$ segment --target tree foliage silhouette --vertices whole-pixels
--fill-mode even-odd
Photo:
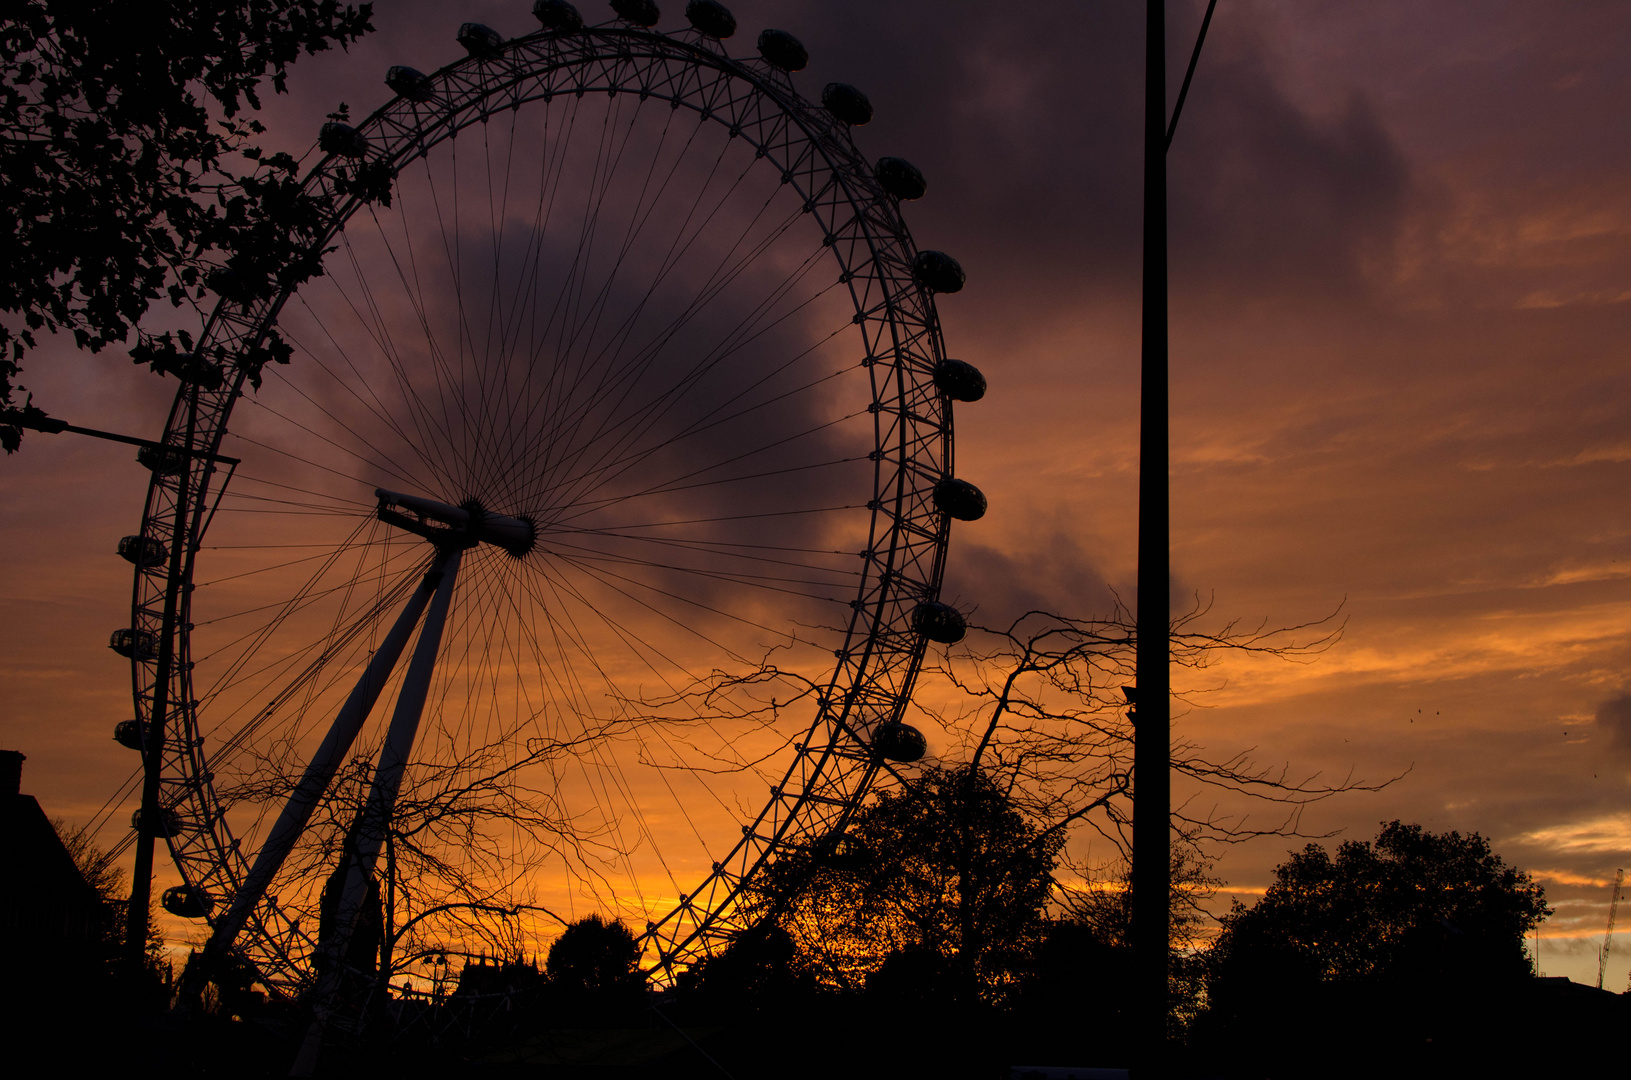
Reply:
[[[620,921],[603,919],[596,913],[569,924],[550,947],[545,967],[551,1001],[557,1013],[571,1014],[583,1019],[602,1020],[626,1014],[637,1008],[642,998],[644,977],[639,968],[640,947],[632,932]]]
[[[82,826],[72,826],[60,818],[54,818],[52,824],[74,864],[87,883],[96,891],[103,908],[99,955],[102,964],[112,971],[122,966],[126,919],[128,915],[128,887],[125,872],[117,865],[116,855],[97,846],[90,832]],[[157,918],[157,898],[151,901],[152,907],[145,953],[149,973],[157,973],[164,961],[165,940]]]
[[[22,360],[38,346],[37,331],[70,332],[77,346],[95,352],[138,334],[131,358],[162,372],[187,373],[190,336],[142,335],[136,327],[154,301],[196,306],[209,292],[249,300],[321,272],[309,243],[327,213],[322,201],[301,190],[292,156],[264,153],[253,141],[265,128],[241,112],[258,108],[264,82],[283,93],[289,65],[300,56],[351,43],[371,29],[371,5],[341,7],[335,0],[153,0],[139,4],[97,0],[20,0],[0,19],[0,227],[11,252],[0,275],[0,406],[13,407]],[[17,423],[0,423],[0,443],[11,453],[22,434]],[[273,334],[260,358],[285,360],[287,348]]]
[[[907,717],[939,731],[938,764],[919,771],[879,761],[886,776],[875,803],[860,810],[835,845],[783,856],[751,889],[756,918],[772,918],[790,934],[799,952],[795,969],[814,971],[827,988],[858,991],[881,972],[882,983],[936,984],[990,1003],[1008,1000],[1043,934],[1080,938],[1084,948],[1119,950],[1133,884],[1127,874],[1131,821],[1133,719],[1122,689],[1134,680],[1135,629],[1130,615],[1119,607],[1105,618],[1083,619],[1030,610],[1004,626],[969,625],[966,639],[927,659]],[[1174,875],[1174,956],[1193,945],[1204,913],[1199,904],[1215,887],[1205,872],[1216,846],[1263,835],[1301,836],[1301,810],[1336,795],[1388,785],[1293,775],[1284,767],[1262,766],[1246,752],[1217,757],[1181,737],[1174,742],[1172,768],[1198,790],[1225,793],[1238,811],[1232,815],[1189,801],[1173,808],[1182,859]],[[1209,612],[1199,606],[1174,621],[1174,662],[1196,672],[1232,653],[1300,663],[1317,656],[1341,637],[1332,619],[1275,629],[1227,623],[1213,631],[1198,628]],[[682,701],[690,709],[771,723],[777,709],[822,692],[818,684],[767,659],[747,673],[713,672],[685,694],[642,704],[663,709]],[[1199,997],[1194,965],[1175,962],[1175,999],[1188,1009]],[[1071,838],[1102,840],[1098,863],[1079,866],[1065,855]],[[1238,810],[1242,805],[1268,808],[1273,820],[1249,823]],[[960,822],[970,808],[974,841],[963,854]],[[985,895],[998,882],[1011,893]],[[971,800],[958,795],[972,777]],[[1079,929],[1055,933],[1061,921]]]
[[[1207,1007],[1195,1026],[1197,1043],[1251,1065],[1246,1075],[1311,1077],[1508,1075],[1550,1058],[1540,1073],[1556,1073],[1556,1039],[1530,1037],[1543,1003],[1524,950],[1524,937],[1548,913],[1542,889],[1526,874],[1505,864],[1479,834],[1433,833],[1395,821],[1384,826],[1375,841],[1346,841],[1333,854],[1312,843],[1280,865],[1264,897],[1250,909],[1235,903],[1207,960]]]
[[[788,858],[775,865],[761,889],[764,897],[797,896],[776,917],[824,985],[849,990],[890,985],[898,998],[941,992],[966,1000],[999,1000],[1013,987],[1043,929],[1062,833],[1045,833],[1021,812],[998,781],[974,768],[929,769],[860,810],[841,841],[811,858]]]
[[[1444,979],[1509,980],[1531,973],[1524,937],[1549,913],[1542,888],[1527,874],[1505,864],[1480,834],[1434,833],[1395,821],[1384,826],[1376,840],[1343,842],[1334,856],[1312,843],[1276,868],[1274,882],[1257,904],[1248,909],[1236,901],[1210,954],[1209,996],[1215,1008],[1227,1011],[1243,1008],[1270,982],[1288,988],[1318,982],[1379,983]]]
[[[787,930],[769,919],[755,924],[736,936],[725,950],[700,960],[678,976],[675,986],[681,1000],[738,1014],[799,1007],[820,991],[817,977]]]

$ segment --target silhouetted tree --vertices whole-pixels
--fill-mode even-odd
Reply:
[[[0,234],[7,237],[9,255],[0,265],[0,409],[14,405],[14,379],[39,330],[71,332],[77,346],[93,352],[129,339],[152,302],[167,298],[173,306],[196,304],[210,291],[238,300],[261,296],[321,272],[309,245],[327,211],[321,200],[301,190],[292,156],[263,154],[252,140],[265,130],[240,110],[258,109],[264,81],[282,93],[289,65],[300,56],[351,43],[370,29],[371,5],[341,6],[333,0],[18,0],[0,18]],[[182,372],[192,340],[165,334],[141,340],[131,357],[160,371]],[[0,445],[15,451],[21,428],[0,418]],[[286,360],[288,348],[273,334],[259,359]],[[370,180],[370,197],[389,197],[376,178],[348,177],[348,181]]]
[[[1274,881],[1258,904],[1248,909],[1236,901],[1213,949],[1212,996],[1228,995],[1230,980],[1253,968],[1269,964],[1287,979],[1348,982],[1435,977],[1506,979],[1532,974],[1524,938],[1548,913],[1543,888],[1523,872],[1506,865],[1480,834],[1434,833],[1397,821],[1384,825],[1376,841],[1345,841],[1333,855],[1312,843],[1276,868]]]
[[[575,860],[581,865],[594,865],[616,850],[575,825],[553,792],[533,789],[525,781],[528,767],[570,758],[586,740],[519,739],[501,730],[491,742],[454,748],[422,738],[428,758],[410,763],[375,865],[365,916],[351,940],[352,969],[374,972],[374,1000],[377,1005],[402,976],[426,972],[428,961],[448,954],[511,957],[538,949],[538,923],[564,927],[566,920],[526,900],[532,877],[552,860]],[[348,839],[371,788],[375,764],[370,754],[359,754],[341,770],[283,868],[289,884],[280,886],[280,904],[314,925],[327,926],[325,893],[347,851],[355,847]],[[289,760],[269,756],[231,782],[217,779],[217,792],[227,803],[282,804],[299,778]]]
[[[1542,887],[1501,859],[1480,834],[1434,833],[1395,821],[1384,826],[1375,841],[1345,841],[1333,855],[1312,843],[1276,868],[1274,881],[1256,906],[1234,904],[1207,959],[1208,1031],[1227,1033],[1237,1044],[1276,1049],[1295,1058],[1310,1036],[1367,1047],[1443,1043],[1447,1035],[1484,1030],[1491,994],[1510,994],[1533,972],[1524,945],[1526,935],[1549,914]]]
[[[123,870],[118,867],[114,853],[102,849],[95,844],[89,831],[81,827],[71,826],[58,817],[51,822],[76,867],[101,899],[103,914],[100,960],[111,970],[122,967],[129,890]],[[151,901],[146,954],[149,973],[156,976],[164,962],[166,943],[157,918],[158,904],[155,896]]]
[[[1121,988],[1132,975],[1130,960],[1133,882],[1129,863],[1120,860],[1097,871],[1079,867],[1076,881],[1064,876],[1057,895],[1056,916],[1049,924],[1024,987],[1023,1010],[1030,1014],[1053,1013],[1061,1024],[1071,1017],[1091,1016],[1100,1030],[1116,1030],[1125,998]],[[1180,840],[1172,847],[1170,873],[1170,941],[1172,950],[1170,996],[1173,1036],[1180,1037],[1200,1010],[1203,995],[1205,930],[1215,921],[1202,906],[1222,883],[1211,875],[1209,862],[1193,844]]]
[[[771,920],[764,920],[737,936],[725,951],[702,960],[680,974],[675,984],[679,997],[686,1005],[737,1013],[783,1009],[817,994],[819,983],[789,932]]]
[[[1131,614],[1119,608],[1104,619],[1082,619],[1031,610],[1005,626],[971,626],[965,641],[926,663],[924,680],[942,678],[964,698],[960,707],[941,707],[939,695],[920,693],[913,703],[957,743],[942,752],[1002,778],[1017,805],[1047,828],[1088,829],[1107,842],[1124,859],[1130,854],[1133,718],[1123,691],[1135,682],[1136,630]],[[1180,734],[1173,739],[1172,766],[1177,776],[1272,811],[1275,817],[1259,825],[1239,816],[1217,815],[1209,806],[1186,801],[1173,807],[1172,826],[1201,857],[1217,845],[1259,836],[1299,836],[1302,808],[1345,792],[1376,789],[1386,785],[1293,776],[1285,766],[1261,766],[1247,752],[1214,757]],[[1248,627],[1232,621],[1213,631],[1198,629],[1210,612],[1199,605],[1172,622],[1172,653],[1175,666],[1198,673],[1229,656],[1253,655],[1293,662],[1308,662],[1340,640],[1341,628],[1330,620],[1283,628]],[[1203,675],[1175,691],[1180,701],[1205,689]]]
[[[765,904],[788,894],[797,897],[774,914],[821,982],[835,989],[886,991],[891,997],[994,1003],[1011,992],[1043,929],[1062,833],[1046,833],[1017,808],[1006,789],[977,769],[926,770],[895,791],[885,791],[857,814],[845,836],[829,849],[811,858],[790,857],[777,863],[759,888]]]
[[[1120,608],[1104,619],[1077,619],[1034,610],[1001,627],[969,626],[966,639],[927,659],[911,707],[947,739],[933,768],[879,762],[885,775],[876,804],[862,809],[832,847],[781,859],[751,890],[757,916],[775,917],[789,930],[803,960],[828,988],[844,990],[909,981],[937,986],[935,993],[995,1003],[1007,1001],[1030,965],[1047,965],[1045,941],[1054,921],[1105,925],[1057,931],[1052,940],[1078,939],[1099,950],[1120,948],[1109,927],[1131,896],[1126,867],[1130,851],[1133,723],[1122,689],[1133,682],[1136,645],[1132,617]],[[1188,803],[1175,807],[1173,821],[1186,862],[1175,874],[1173,1000],[1181,1022],[1199,999],[1197,970],[1186,958],[1204,914],[1199,905],[1212,888],[1204,869],[1214,846],[1263,835],[1301,836],[1301,809],[1341,793],[1387,786],[1292,775],[1286,768],[1259,766],[1247,753],[1213,757],[1182,737],[1174,740],[1173,769],[1196,784],[1270,809],[1275,816],[1260,824]],[[1041,883],[1039,899],[1017,934],[992,934],[1006,953],[984,957],[979,932],[963,935],[957,921],[984,903],[964,904],[959,859],[961,805],[945,785],[948,777],[973,778],[973,791],[1000,794],[1004,819],[1024,824],[987,830],[1014,841],[969,846],[969,898],[996,881]],[[1196,671],[1228,654],[1253,654],[1295,662],[1316,656],[1341,636],[1330,620],[1277,630],[1228,624],[1210,632],[1197,629],[1207,612],[1199,607],[1174,622],[1174,662]],[[714,672],[680,696],[642,703],[678,714],[684,709],[772,723],[777,709],[822,692],[822,686],[767,660],[746,673]],[[1056,888],[1055,861],[1068,838],[1086,833],[1108,841],[1112,856],[1080,882],[1089,888]],[[886,824],[896,834],[867,839]]]
[[[548,984],[548,1000],[556,1013],[591,1021],[608,1020],[627,1015],[639,1009],[643,996],[644,976],[639,969],[640,947],[632,932],[619,920],[603,920],[598,914],[592,914],[568,925],[550,948],[545,967]]]
[[[1119,608],[1103,619],[1079,619],[1033,610],[1000,627],[970,626],[967,639],[926,664],[926,677],[943,679],[962,695],[962,703],[946,708],[938,695],[921,695],[915,703],[955,743],[941,752],[999,778],[1015,804],[1044,834],[1096,839],[1113,854],[1099,866],[1060,874],[1059,912],[1067,922],[1085,923],[1091,933],[1061,929],[1052,940],[1092,951],[1120,948],[1135,883],[1129,875],[1132,823],[1134,717],[1124,692],[1135,681],[1136,634],[1131,614]],[[1253,806],[1270,812],[1268,821],[1215,811],[1213,803],[1190,798],[1173,805],[1171,820],[1176,842],[1173,874],[1171,988],[1174,1032],[1184,1030],[1199,1006],[1201,974],[1192,959],[1200,925],[1209,918],[1200,906],[1216,885],[1206,876],[1211,854],[1220,846],[1259,836],[1302,836],[1302,809],[1345,792],[1377,789],[1389,784],[1293,775],[1285,766],[1263,766],[1246,753],[1211,755],[1179,732],[1172,744],[1172,772],[1198,790],[1226,794],[1234,807]],[[1278,629],[1229,622],[1213,630],[1201,629],[1209,613],[1199,604],[1172,622],[1173,664],[1194,674],[1178,683],[1178,698],[1206,689],[1205,669],[1229,656],[1254,656],[1305,663],[1338,641],[1342,629],[1330,619]]]

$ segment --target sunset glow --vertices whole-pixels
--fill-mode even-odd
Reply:
[[[1615,869],[1631,863],[1631,138],[1631,9],[1605,2],[1544,6],[1248,0],[1220,5],[1171,153],[1173,611],[1203,610],[1198,627],[1310,625],[1341,638],[1308,658],[1221,653],[1206,669],[1177,673],[1174,730],[1217,760],[1241,753],[1296,775],[1392,784],[1310,805],[1294,838],[1263,838],[1216,851],[1214,910],[1259,897],[1289,849],[1372,837],[1387,820],[1485,835],[1502,858],[1540,880],[1557,912],[1541,927],[1543,971],[1594,984]],[[983,520],[953,523],[942,598],[992,628],[1035,608],[1088,618],[1135,606],[1141,16],[1135,5],[1055,3],[1024,6],[740,0],[741,51],[768,25],[798,33],[812,58],[793,83],[808,98],[836,79],[864,88],[877,114],[854,138],[868,159],[900,154],[924,171],[929,193],[901,210],[919,248],[945,249],[968,271],[967,288],[937,300],[948,355],[978,365],[991,384],[983,401],[955,405],[956,471],[990,497]],[[870,429],[848,299],[821,294],[769,335],[825,342],[802,359],[823,381],[808,406],[831,423],[822,479],[758,481],[752,499],[841,507],[807,528],[765,526],[764,544],[821,550],[801,564],[822,578],[794,599],[746,589],[657,651],[628,641],[657,630],[627,589],[673,589],[672,576],[575,598],[604,619],[570,644],[494,645],[472,688],[438,684],[435,732],[449,761],[497,736],[558,737],[674,702],[692,676],[778,648],[786,670],[818,682],[830,673],[868,528]],[[129,828],[135,755],[111,740],[113,724],[131,716],[130,666],[105,645],[130,620],[131,572],[113,548],[139,526],[147,480],[129,447],[32,432],[0,466],[0,539],[9,565],[0,594],[0,745],[26,753],[22,790],[68,822],[106,821],[98,843],[112,847]],[[425,320],[461,337],[447,292],[400,290],[357,319],[347,270],[338,264],[282,320],[299,353],[242,412],[224,453],[281,446],[282,457],[234,490],[269,499],[292,485],[329,507],[318,525],[232,507],[200,557],[195,654],[225,665],[242,637],[227,616],[278,601],[328,572],[355,584],[417,573],[423,545],[372,532],[373,485],[419,482],[433,499],[512,498],[498,513],[532,513],[544,482],[445,492],[397,446],[370,468],[320,475],[294,451],[336,416],[374,438],[344,379],[301,379],[344,354],[377,375],[394,360],[369,329]],[[816,707],[806,703],[703,731],[672,716],[607,736],[595,767],[528,776],[608,845],[602,863],[537,856],[517,894],[570,918],[598,909],[640,924],[671,909],[741,835]],[[537,29],[517,0],[376,0],[376,32],[350,51],[305,59],[263,114],[272,143],[302,155],[341,100],[360,118],[391,96],[381,80],[392,63],[432,71],[458,57],[457,23],[477,19],[515,36]],[[111,352],[91,356],[55,339],[29,358],[21,380],[45,410],[81,425],[156,437],[176,387]],[[430,187],[476,183],[447,164],[448,174],[406,176],[396,209],[350,231],[335,259],[384,260],[389,243],[431,242]],[[299,759],[372,647],[359,643],[269,730],[263,751]],[[314,531],[357,561],[319,571],[301,561],[257,572],[248,546],[310,543]],[[469,588],[494,605],[521,596],[502,551],[471,554]],[[272,676],[221,688],[216,706],[239,722],[265,706]],[[550,680],[593,640],[610,657],[595,687]],[[1268,828],[1266,811],[1176,782],[1174,795]],[[955,762],[964,735],[917,713],[933,761]],[[337,601],[294,618],[306,646],[325,638],[345,613]],[[769,254],[755,272],[782,274],[824,239],[815,232]],[[1187,48],[1205,4],[1171,4],[1172,56]],[[642,543],[701,504],[654,498]],[[930,674],[918,687],[920,707],[952,707],[957,691]],[[515,672],[549,693],[524,702],[491,689]],[[1619,934],[1605,988],[1624,991],[1631,951]],[[166,917],[170,945],[197,944],[199,923]],[[264,809],[236,808],[246,837],[264,835]],[[824,503],[819,493],[853,480],[868,494]],[[1081,862],[1109,856],[1082,835],[1068,849]],[[673,761],[721,767],[671,782]],[[809,418],[792,407],[766,421],[792,429]],[[776,202],[774,175],[752,195],[797,217]],[[670,571],[699,579],[720,569],[701,562]],[[721,136],[709,155],[752,154]],[[540,916],[528,953],[554,935]],[[656,129],[644,151],[667,163]],[[161,859],[157,887],[180,880]],[[614,540],[593,557],[623,560]]]

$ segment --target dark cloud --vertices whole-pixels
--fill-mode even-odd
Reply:
[[[1354,92],[1333,116],[1310,116],[1278,89],[1261,53],[1238,45],[1222,55],[1207,57],[1212,75],[1171,156],[1173,194],[1171,220],[1176,275],[1187,287],[1224,281],[1229,292],[1271,286],[1300,293],[1313,289],[1350,293],[1361,283],[1364,264],[1389,258],[1407,208],[1412,179],[1404,159],[1366,97]]]
[[[1596,725],[1607,735],[1607,745],[1610,751],[1626,756],[1631,756],[1631,693],[1622,692],[1601,702],[1597,707],[1595,715]]]
[[[856,138],[871,153],[903,153],[920,162],[930,179],[930,196],[909,210],[920,243],[932,247],[953,229],[974,284],[984,293],[1027,308],[1085,290],[1134,289],[1139,274],[1142,194],[1142,12],[1126,5],[1039,4],[1028,7],[1024,19],[993,18],[989,4],[938,4],[931,19],[918,6],[839,3],[798,11],[799,31],[812,39],[813,70],[864,81],[880,112]],[[1406,162],[1364,95],[1355,91],[1334,115],[1319,115],[1291,96],[1277,78],[1260,13],[1238,8],[1214,26],[1170,157],[1174,274],[1226,283],[1241,292],[1270,283],[1300,291],[1351,287],[1359,263],[1388,248],[1405,212],[1411,182]],[[1173,101],[1199,20],[1200,4],[1174,10],[1168,44]]]
[[[1033,545],[1007,550],[962,541],[953,533],[943,596],[968,612],[973,620],[988,626],[1002,626],[1029,611],[1042,610],[1070,617],[1088,618],[1109,615],[1115,604],[1117,591],[1129,596],[1128,588],[1113,590],[1090,555],[1073,536],[1061,531],[1039,538]]]
[[[872,98],[877,115],[854,135],[866,156],[901,155],[924,169],[930,193],[905,209],[918,246],[948,248],[970,271],[970,289],[957,303],[981,320],[1031,320],[1061,303],[1136,292],[1139,280],[1142,192],[1143,15],[1138,6],[1050,2],[1028,5],[1019,16],[968,0],[929,5],[864,2],[782,3],[763,1],[732,4],[741,30],[727,45],[732,54],[751,55],[758,29],[777,25],[803,38],[812,56],[809,68],[794,77],[795,87],[812,100],[828,80],[853,82]],[[1283,83],[1268,14],[1245,6],[1215,20],[1171,159],[1174,280],[1224,282],[1232,295],[1273,284],[1301,294],[1350,287],[1363,261],[1388,249],[1409,203],[1412,181],[1404,160],[1368,98],[1356,90],[1329,116],[1316,110]],[[343,66],[328,56],[303,62],[293,101],[279,101],[274,110],[298,151],[337,99],[347,99],[360,116],[385,99],[383,64],[407,62],[429,70],[458,57],[453,20],[428,3],[401,0],[377,11],[378,33],[358,45]],[[1169,15],[1169,100],[1175,99],[1203,5],[1186,2]],[[506,34],[528,34],[533,21],[516,5],[472,1],[458,16],[486,20]],[[588,22],[611,13],[591,0],[580,5]],[[682,24],[678,4],[665,7],[664,27]]]

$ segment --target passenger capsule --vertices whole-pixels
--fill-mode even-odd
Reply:
[[[874,730],[871,742],[873,750],[882,757],[892,761],[908,763],[917,761],[923,757],[927,748],[925,739],[921,732],[910,725],[892,721],[879,726]]]
[[[821,98],[823,107],[839,121],[852,126],[862,126],[873,118],[873,107],[867,96],[860,90],[849,84],[833,82],[824,87]]]
[[[690,0],[684,13],[694,29],[706,36],[720,40],[730,38],[737,30],[737,24],[732,12],[717,0]]]
[[[765,29],[758,37],[757,46],[761,55],[770,65],[786,72],[801,71],[808,63],[808,52],[800,40],[786,31],[775,29]]]
[[[619,18],[637,27],[648,28],[655,25],[661,16],[658,7],[654,0],[611,0],[611,6]]]
[[[322,125],[318,141],[319,149],[326,153],[354,159],[361,158],[367,155],[369,148],[368,140],[351,125],[339,122],[331,121]]]
[[[167,546],[160,540],[142,535],[127,535],[118,541],[117,554],[128,562],[139,567],[147,567],[162,564],[168,556]]]
[[[967,402],[979,401],[985,395],[987,388],[985,377],[974,365],[959,360],[945,359],[937,363],[933,375],[933,380],[937,388],[954,401]]]
[[[582,18],[575,6],[565,0],[536,0],[532,10],[535,17],[545,29],[561,31],[573,31],[581,28],[583,24]]]
[[[475,57],[493,57],[503,50],[504,38],[500,33],[492,28],[478,22],[466,22],[461,25],[456,36],[458,43],[465,48],[468,54]]]
[[[182,823],[180,817],[173,809],[161,809],[155,818],[145,817],[140,808],[132,813],[131,824],[133,829],[146,832],[156,837],[169,839],[179,835],[182,830]],[[151,822],[150,827],[143,829],[144,822]]]
[[[122,628],[111,633],[109,648],[125,658],[147,660],[156,658],[158,650],[156,637],[151,631]]]
[[[987,499],[975,485],[961,479],[945,478],[935,485],[933,499],[938,508],[957,520],[972,521],[983,517],[988,508]]]
[[[967,625],[964,616],[955,608],[950,605],[935,601],[927,601],[917,605],[912,614],[912,626],[914,631],[927,639],[942,644],[954,644],[962,640],[966,634]]]
[[[161,906],[170,914],[178,917],[199,919],[208,917],[214,907],[214,899],[202,890],[186,885],[177,885],[166,889],[161,896]]]
[[[429,101],[433,94],[433,86],[430,78],[416,69],[405,65],[395,65],[388,69],[385,81],[390,89],[404,99],[417,102]]]
[[[136,459],[142,466],[157,474],[170,475],[181,471],[185,462],[185,455],[173,448],[165,447],[143,446],[138,451]]]
[[[920,170],[904,159],[896,157],[882,157],[876,163],[874,174],[886,192],[903,201],[920,199],[926,192],[926,182]]]
[[[923,287],[937,293],[956,293],[964,287],[966,276],[959,262],[945,253],[937,250],[923,250],[918,253],[913,262],[913,278]]]
[[[143,750],[143,741],[146,729],[145,722],[133,719],[117,722],[114,731],[114,740],[126,748],[139,751]]]

